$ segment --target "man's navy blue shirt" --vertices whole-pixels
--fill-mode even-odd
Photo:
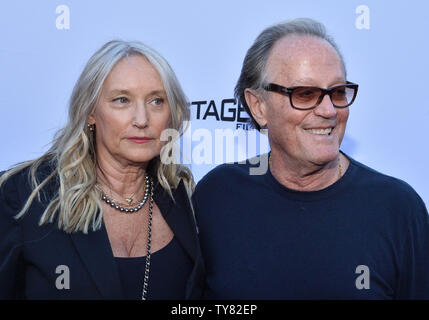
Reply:
[[[304,192],[287,189],[274,178],[269,170],[264,175],[249,175],[250,164],[228,164],[219,166],[207,174],[198,184],[193,198],[203,254],[207,271],[207,287],[205,293],[206,299],[429,299],[429,218],[424,202],[410,186],[401,180],[381,174],[350,158],[350,165],[342,178],[327,188],[318,191]]]

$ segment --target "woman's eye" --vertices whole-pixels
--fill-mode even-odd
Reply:
[[[128,98],[124,97],[119,97],[113,100],[114,101],[118,101],[120,103],[124,104],[128,102],[129,101]]]
[[[159,106],[163,104],[162,103],[164,102],[164,99],[162,98],[153,98],[151,102],[155,105]]]

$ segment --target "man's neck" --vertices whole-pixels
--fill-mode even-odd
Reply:
[[[271,155],[270,170],[275,179],[284,186],[289,189],[301,191],[315,191],[323,189],[335,183],[347,169],[349,162],[347,158],[340,153],[337,158],[329,162],[322,164],[317,164],[309,162],[304,162],[294,161],[282,156],[278,152]]]

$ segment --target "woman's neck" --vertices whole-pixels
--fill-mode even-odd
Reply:
[[[140,194],[143,190],[144,181],[146,173],[147,164],[143,165],[136,165],[120,163],[120,162],[113,159],[97,159],[97,182],[102,188],[104,192],[107,192],[106,187],[113,193],[122,197],[127,197],[134,194]]]

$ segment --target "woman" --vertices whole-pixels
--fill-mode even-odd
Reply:
[[[68,123],[59,133],[49,151],[39,158],[19,165],[3,174],[0,179],[1,190],[0,207],[0,297],[27,299],[178,299],[199,298],[203,269],[192,208],[189,199],[194,183],[190,172],[185,166],[161,163],[161,158],[171,156],[161,136],[164,129],[171,128],[183,133],[183,122],[189,119],[189,112],[184,94],[170,66],[158,53],[139,42],[112,41],[107,43],[91,57],[75,86],[71,97]]]

